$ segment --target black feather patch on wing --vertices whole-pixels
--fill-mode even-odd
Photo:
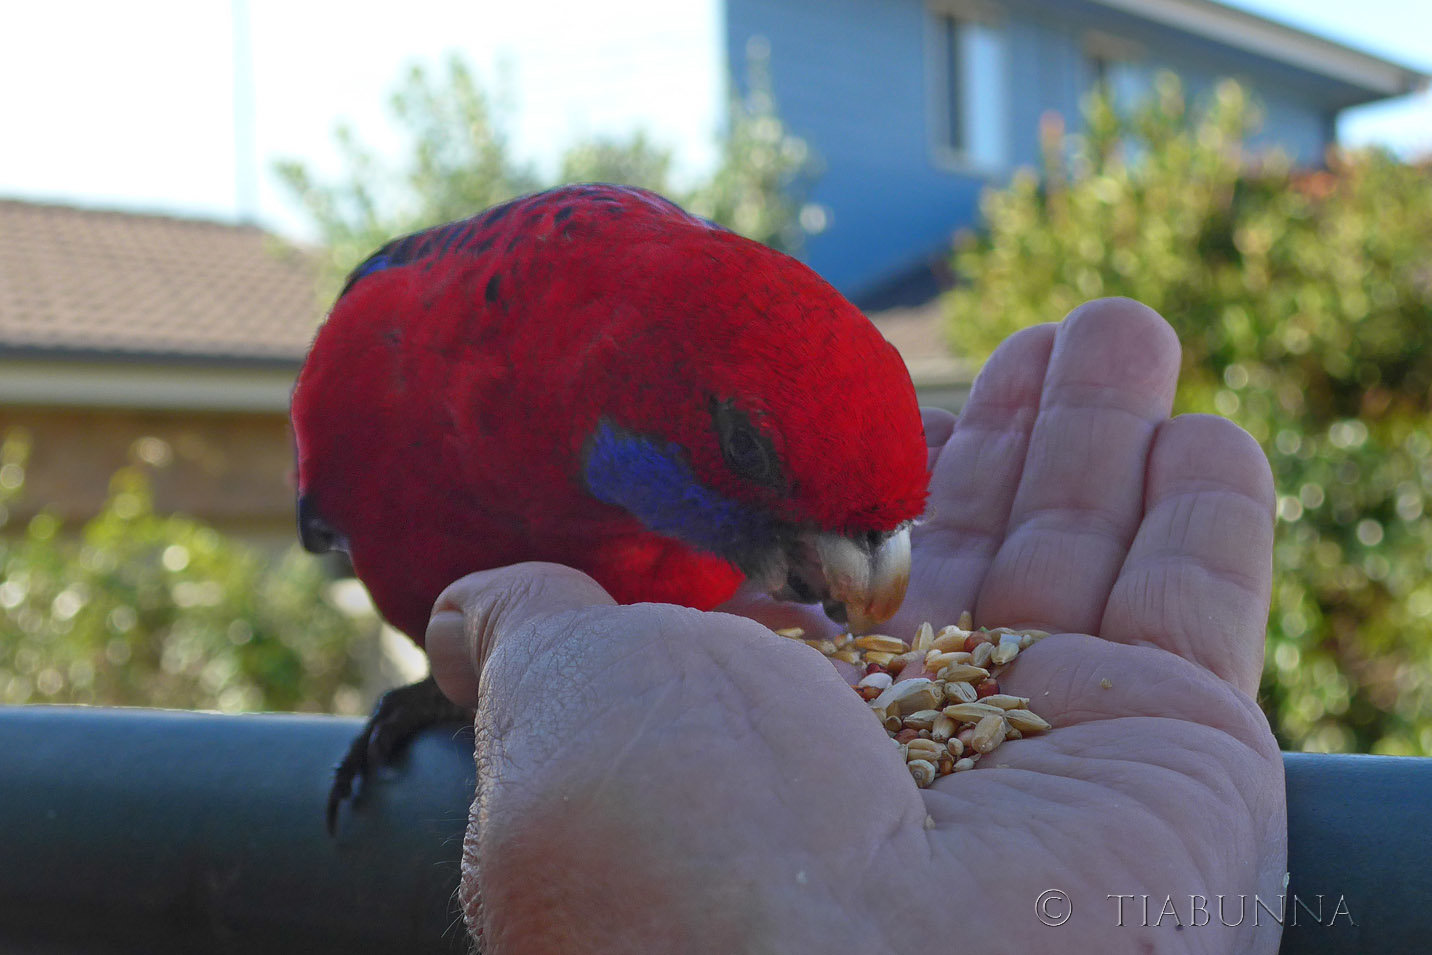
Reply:
[[[696,223],[715,231],[728,231],[711,221],[688,214],[671,201],[646,190],[610,184],[592,183],[572,185],[516,198],[467,219],[441,225],[392,240],[362,262],[349,274],[339,298],[368,276],[395,267],[450,255],[480,256],[495,248],[512,254],[527,234],[553,232],[565,237],[585,219],[588,231],[605,229],[613,219],[636,215]],[[496,288],[489,286],[489,296]]]
[[[386,269],[411,263],[432,256],[463,252],[479,254],[487,250],[491,243],[490,238],[485,238],[488,229],[505,217],[515,204],[524,201],[525,196],[491,208],[473,217],[424,230],[392,240],[368,257],[350,273],[339,296],[340,300],[363,278]]]

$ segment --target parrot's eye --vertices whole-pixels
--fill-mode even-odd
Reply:
[[[784,479],[776,452],[769,438],[759,430],[746,414],[735,406],[734,402],[712,398],[711,405],[714,425],[726,465],[736,474],[757,484],[779,491],[784,490]]]

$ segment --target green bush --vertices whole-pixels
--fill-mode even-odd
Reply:
[[[1330,156],[1328,170],[1302,172],[1277,153],[1252,156],[1244,143],[1254,117],[1243,91],[1230,81],[1190,115],[1176,79],[1164,76],[1153,99],[1125,116],[1099,96],[1087,103],[1085,135],[1069,137],[1052,121],[1045,129],[1043,173],[1023,172],[984,199],[985,233],[964,237],[954,259],[965,284],[947,295],[950,334],[959,349],[978,356],[1018,327],[1055,319],[1090,297],[1126,294],[1159,310],[1177,329],[1185,352],[1177,410],[1216,412],[1234,419],[1260,441],[1271,459],[1279,496],[1276,572],[1262,700],[1285,749],[1432,753],[1432,423],[1432,187],[1427,168],[1404,165],[1378,153]]]
[[[25,438],[11,434],[0,448],[0,531],[0,583],[0,703],[74,703],[220,709],[225,711],[288,710],[360,712],[366,702],[359,690],[360,666],[353,652],[372,642],[357,639],[372,624],[346,616],[328,598],[330,583],[319,561],[294,549],[276,561],[188,518],[154,514],[145,472],[131,466],[115,474],[106,506],[75,534],[62,532],[58,518],[42,510],[22,528],[4,528],[9,507],[24,489]]]

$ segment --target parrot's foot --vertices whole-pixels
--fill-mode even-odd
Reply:
[[[387,765],[412,736],[426,727],[437,723],[461,721],[470,724],[474,717],[473,711],[455,704],[442,694],[433,678],[429,677],[415,683],[390,690],[380,698],[370,718],[335,769],[326,809],[326,826],[330,836],[335,833],[339,810],[344,801],[355,794],[355,784],[367,779],[373,771]]]

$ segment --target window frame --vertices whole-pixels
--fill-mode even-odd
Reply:
[[[1011,165],[1008,121],[1010,98],[1010,65],[1007,36],[996,8],[978,0],[931,0],[925,7],[926,121],[931,165],[942,171],[993,178],[1005,174]],[[950,49],[952,32],[965,56],[954,66]],[[984,44],[982,61],[974,62],[970,54],[976,44]],[[951,117],[957,117],[963,127],[957,133],[951,129]],[[960,102],[952,105],[950,92],[957,89]]]

